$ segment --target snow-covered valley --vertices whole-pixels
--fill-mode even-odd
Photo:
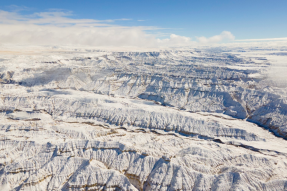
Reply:
[[[287,190],[287,72],[287,46],[278,46],[261,48],[248,46],[242,47],[185,48],[156,51],[109,51],[93,49],[51,48],[14,49],[1,46],[0,57],[0,190],[156,190],[267,190]]]

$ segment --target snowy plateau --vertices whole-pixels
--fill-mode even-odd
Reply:
[[[121,51],[86,48],[52,47],[0,47],[0,190],[27,191],[56,191],[125,190],[130,191],[143,190],[226,191],[233,190],[240,191],[253,190],[276,191],[287,190],[287,46],[230,46],[190,48],[177,48],[153,51]]]

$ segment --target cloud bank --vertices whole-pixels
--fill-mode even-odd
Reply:
[[[70,12],[55,11],[35,13],[28,15],[22,15],[18,12],[11,12],[0,10],[0,43],[6,44],[41,45],[79,45],[103,47],[113,46],[114,47],[123,47],[127,46],[142,47],[163,47],[184,46],[188,46],[200,44],[206,44],[223,42],[225,40],[234,40],[234,36],[229,31],[224,31],[220,34],[209,38],[203,37],[198,37],[197,41],[193,41],[188,37],[171,34],[169,38],[163,39],[158,38],[156,34],[148,34],[148,31],[155,31],[160,30],[156,27],[136,26],[129,27],[116,25],[115,23],[119,20],[123,21],[130,20],[125,18],[112,20],[79,19],[71,18],[72,13]]]

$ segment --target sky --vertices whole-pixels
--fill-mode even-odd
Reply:
[[[10,1],[0,1],[0,43],[55,44],[72,44],[98,46],[144,46],[148,47],[161,46],[181,46],[188,45],[218,43],[236,41],[251,39],[260,39],[287,38],[287,0],[189,0],[81,0],[51,0],[47,1],[29,0],[8,0]]]

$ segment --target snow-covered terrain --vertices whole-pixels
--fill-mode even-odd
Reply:
[[[25,47],[19,48],[2,46],[0,53],[0,190],[83,190],[196,190],[200,191],[211,190],[287,190],[287,46],[258,47],[248,46],[232,46],[172,49],[155,51],[112,51],[82,48],[78,49],[55,47]]]

